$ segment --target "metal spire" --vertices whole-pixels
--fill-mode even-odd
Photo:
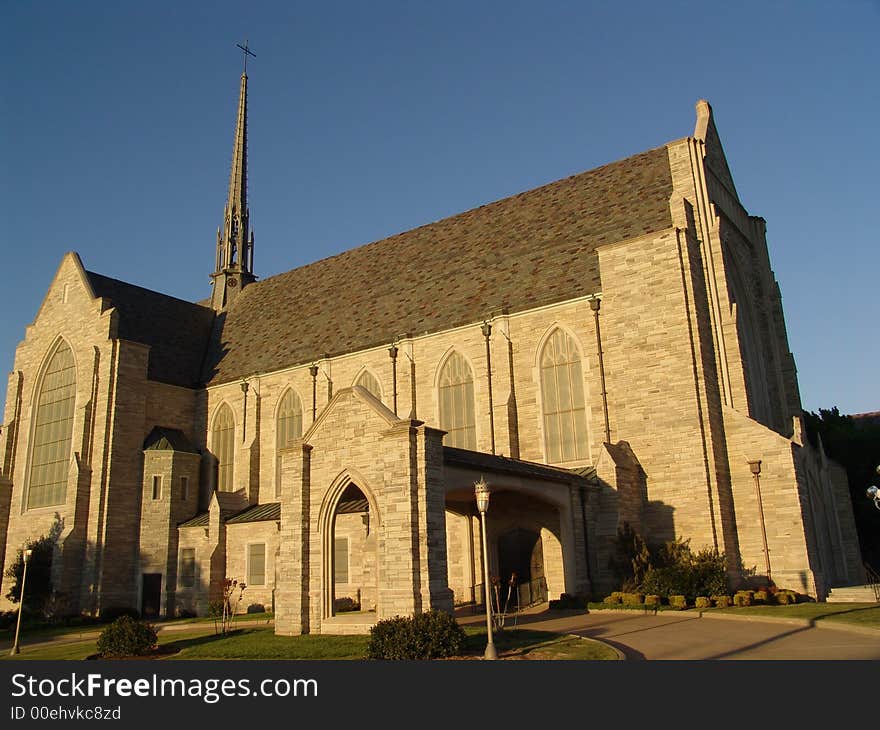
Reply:
[[[213,306],[218,309],[225,307],[236,287],[242,287],[254,280],[252,273],[253,261],[253,235],[249,226],[249,213],[247,203],[247,80],[246,65],[248,56],[256,56],[248,49],[246,41],[244,46],[236,44],[244,53],[245,69],[242,73],[227,200],[224,212],[223,226],[218,232],[216,269],[213,275],[214,283]]]

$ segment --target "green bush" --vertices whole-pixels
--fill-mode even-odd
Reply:
[[[117,657],[142,656],[151,652],[157,646],[157,634],[151,623],[139,621],[129,616],[122,616],[117,619],[101,633],[97,642],[98,653],[103,657]]]
[[[798,600],[798,596],[794,591],[788,590],[781,590],[776,593],[775,598],[777,603],[784,605],[795,604]]]
[[[603,600],[603,602],[609,604],[622,604],[622,594],[615,592],[607,596]]]
[[[726,560],[723,554],[711,549],[704,549],[694,553],[689,546],[689,541],[679,539],[668,542],[660,548],[655,548],[651,554],[649,567],[645,570],[643,580],[638,588],[646,594],[669,595],[683,595],[692,602],[696,597],[723,593],[728,590],[726,565]]]
[[[679,610],[683,610],[688,607],[687,598],[683,595],[669,595],[669,604],[670,606]]]
[[[645,596],[644,603],[646,606],[650,606],[655,607],[662,605],[662,599],[660,595],[653,594]]]
[[[644,602],[644,595],[637,593],[624,593],[622,597],[622,603],[626,605],[637,605],[641,606]]]
[[[767,591],[763,590],[758,590],[753,595],[753,604],[758,605],[766,604],[770,603],[770,595]]]
[[[711,601],[709,597],[705,596],[700,596],[695,599],[695,607],[699,609],[704,608],[709,608],[711,605]]]
[[[714,605],[719,608],[726,608],[730,606],[731,602],[730,596],[726,595],[712,595],[711,599]]]
[[[733,597],[733,605],[739,607],[749,606],[752,605],[752,591],[743,591],[741,592],[737,592]]]
[[[465,639],[464,631],[450,614],[433,610],[410,617],[397,617],[380,621],[371,628],[367,656],[371,659],[411,660],[434,659],[455,656],[461,653]]]

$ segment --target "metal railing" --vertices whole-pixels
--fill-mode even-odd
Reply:
[[[880,603],[880,576],[867,562],[863,563],[865,571],[867,583],[873,590],[876,602]]]

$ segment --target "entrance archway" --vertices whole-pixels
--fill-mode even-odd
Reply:
[[[378,584],[377,537],[369,499],[356,483],[350,481],[341,492],[330,517],[328,538],[324,548],[327,549],[324,618],[345,614],[364,613],[375,613],[377,609]]]
[[[517,527],[498,536],[499,574],[504,600],[518,606],[527,606],[547,600],[547,585],[544,569],[544,547],[541,534],[533,530]]]

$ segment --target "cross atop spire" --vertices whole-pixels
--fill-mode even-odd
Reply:
[[[217,232],[216,268],[212,276],[213,282],[212,305],[215,310],[224,309],[235,297],[239,290],[256,279],[252,274],[254,237],[249,225],[249,211],[247,205],[247,86],[246,61],[248,55],[255,56],[249,49],[245,46],[236,45],[244,51],[245,69],[241,76],[240,92],[227,199],[222,227]]]
[[[244,47],[240,44],[235,44],[243,51],[244,67],[243,72],[246,76],[247,70],[247,59],[248,55],[255,57],[257,56],[253,52],[249,50],[248,45],[248,40],[246,39]]]

